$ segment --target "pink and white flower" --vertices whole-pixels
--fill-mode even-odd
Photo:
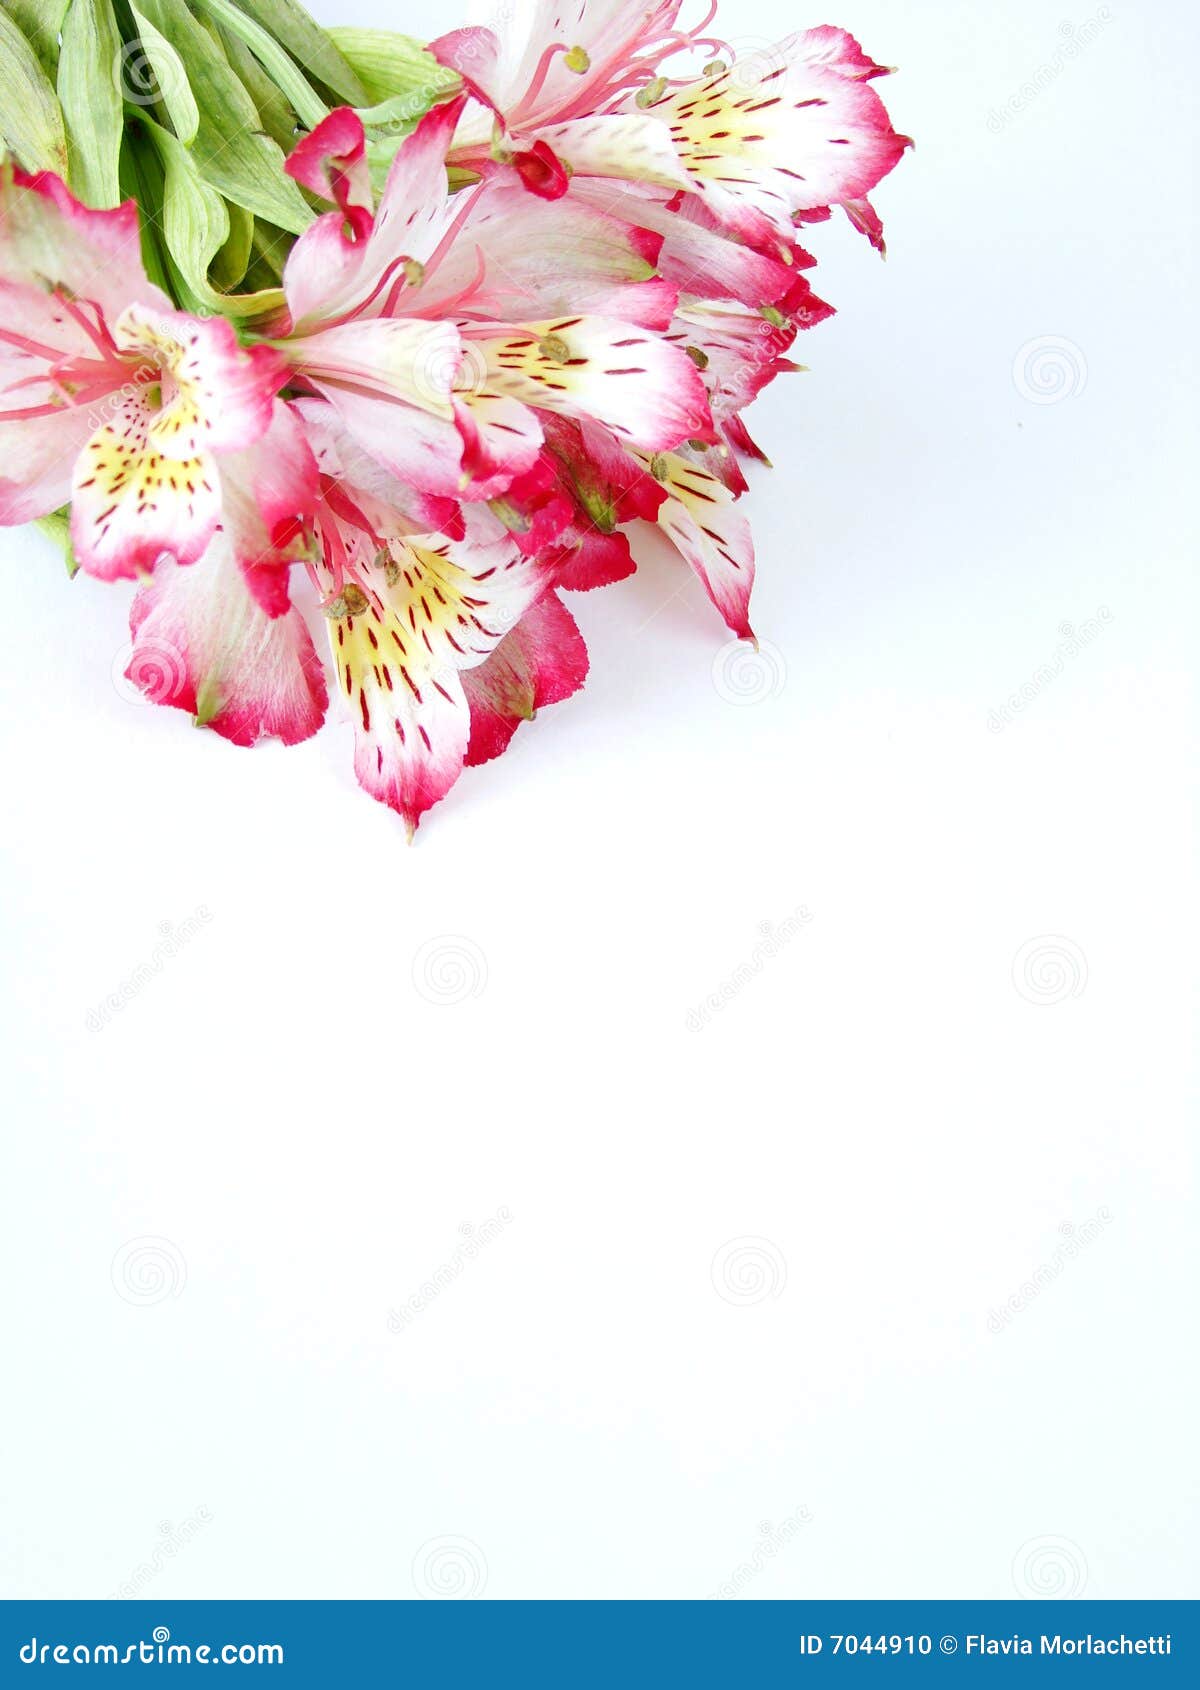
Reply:
[[[521,162],[539,147],[546,180],[558,181],[553,162],[580,176],[631,180],[697,196],[723,228],[764,251],[791,237],[793,215],[837,204],[862,207],[869,192],[896,163],[909,142],[896,134],[870,80],[884,73],[847,33],[826,27],[790,36],[767,57],[734,67],[717,58],[706,75],[669,77],[662,66],[680,52],[723,44],[703,37],[716,8],[691,30],[678,27],[680,0],[649,4],[626,0],[517,0],[502,28],[470,27],[441,38],[432,48],[443,64],[459,71],[477,104],[455,139],[454,161],[485,174],[503,161]],[[486,125],[493,116],[503,131],[502,143],[486,140]]]
[[[72,547],[82,568],[106,580],[133,579],[131,679],[241,747],[272,735],[291,745],[318,730],[333,699],[352,724],[356,779],[414,829],[468,767],[495,759],[539,709],[575,693],[589,671],[583,638],[561,594],[620,582],[635,570],[637,534],[651,525],[681,554],[730,631],[752,641],[753,540],[741,506],[748,459],[764,457],[745,424],[748,406],[792,361],[795,339],[830,315],[798,235],[839,208],[882,251],[882,224],[869,196],[910,144],[894,131],[873,84],[886,72],[846,32],[823,25],[738,64],[709,29],[715,9],[685,28],[679,0],[512,0],[499,27],[469,26],[432,44],[462,83],[396,146],[347,107],[334,110],[298,142],[285,168],[312,202],[328,205],[290,246],[274,305],[232,321],[183,312],[144,272],[137,207],[90,211],[56,178],[0,166],[0,523],[44,517],[69,506]]]
[[[543,438],[538,412],[599,416],[632,443],[651,450],[712,433],[707,397],[691,363],[643,322],[664,325],[673,305],[673,290],[653,284],[644,251],[624,240],[620,228],[598,211],[574,207],[560,240],[588,231],[602,243],[584,260],[558,268],[553,289],[510,272],[500,252],[503,239],[531,234],[529,213],[503,192],[493,201],[488,185],[451,196],[443,162],[462,102],[432,111],[398,150],[378,209],[368,224],[359,161],[362,127],[352,112],[336,111],[308,139],[288,167],[312,190],[326,180],[341,202],[296,242],[283,278],[292,324],[275,342],[294,377],[335,406],[347,430],[398,479],[422,492],[479,500],[505,492],[535,463]],[[633,319],[597,313],[596,305],[620,310],[628,301]],[[566,309],[542,316],[550,292]]]
[[[74,553],[85,571],[108,580],[147,573],[164,553],[187,565],[204,554],[223,517],[220,456],[252,447],[268,430],[285,365],[268,347],[241,348],[231,325],[221,317],[201,320],[177,311],[142,271],[136,210],[131,203],[111,211],[88,211],[53,176],[27,177],[16,171],[0,190],[0,522],[26,521],[70,504]]]
[[[572,621],[561,606],[520,627],[552,585],[557,567],[547,554],[526,555],[487,507],[472,504],[440,530],[428,530],[441,508],[395,484],[362,453],[333,407],[313,401],[302,405],[322,470],[323,491],[317,507],[321,551],[310,567],[322,601],[337,686],[351,713],[355,735],[355,772],[363,789],[401,814],[411,837],[424,813],[451,788],[467,763],[497,755],[539,702],[552,702],[580,685],[587,668],[573,648]],[[556,662],[545,647],[556,628],[570,648]]]

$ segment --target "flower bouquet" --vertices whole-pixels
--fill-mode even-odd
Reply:
[[[0,524],[38,522],[61,541],[69,570],[132,583],[130,680],[239,746],[313,735],[337,696],[353,724],[357,780],[413,829],[464,770],[500,755],[520,724],[584,683],[588,653],[563,596],[629,577],[638,525],[654,524],[694,572],[732,635],[749,641],[754,549],[738,503],[756,447],[742,412],[789,361],[795,336],[829,315],[798,236],[839,207],[881,252],[882,226],[867,196],[905,150],[872,84],[883,72],[844,31],[822,26],[739,58],[712,32],[714,11],[687,27],[678,0],[497,0],[488,18],[426,45],[390,31],[319,27],[294,0],[3,0],[0,4]]]

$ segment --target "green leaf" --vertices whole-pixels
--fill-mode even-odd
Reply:
[[[124,49],[109,0],[73,0],[63,21],[57,84],[68,136],[69,186],[88,205],[102,209],[120,204],[119,161],[122,133],[122,100],[120,85],[125,64]]]
[[[154,104],[155,94],[165,109],[177,136],[186,145],[190,145],[198,132],[199,112],[183,63],[175,49],[130,0],[130,10],[138,30],[140,45],[131,51],[123,49],[123,80],[126,99],[139,106]],[[143,64],[149,67],[153,77],[146,77],[136,57],[144,54]],[[134,83],[149,86],[143,94],[133,92]]]
[[[203,180],[193,158],[181,140],[147,114],[144,119],[144,130],[156,150],[165,179],[160,224],[171,266],[180,283],[176,291],[186,309],[208,309],[208,265],[229,237],[230,227],[229,213],[221,194]]]
[[[241,215],[237,209],[227,206],[220,193],[203,178],[195,155],[175,135],[146,115],[142,123],[158,155],[164,176],[161,228],[175,282],[174,295],[186,309],[240,317],[256,316],[278,308],[283,302],[282,290],[274,289],[255,294],[229,294],[218,291],[209,283],[209,266],[232,239],[244,241],[248,253],[252,233],[238,223],[231,237],[231,222]]]
[[[199,125],[191,150],[201,179],[224,197],[296,235],[302,233],[314,217],[293,181],[284,174],[284,154],[278,144],[262,131],[259,111],[225,57],[216,39],[188,10],[183,0],[141,0],[141,9],[160,33],[169,39],[186,66],[199,114]]]
[[[219,38],[229,64],[241,81],[258,110],[262,127],[276,142],[286,155],[295,146],[298,135],[298,120],[296,114],[246,45],[227,31],[218,30]]]
[[[315,128],[328,114],[329,109],[319,97],[288,55],[270,35],[229,0],[197,0],[223,27],[244,42],[261,64],[271,80],[290,103],[304,125],[310,129]]]
[[[413,96],[415,104],[423,101],[423,106],[413,116],[419,116],[439,99],[455,93],[461,84],[458,75],[438,64],[419,41],[404,35],[389,31],[336,27],[329,32],[356,72],[367,93],[367,100],[375,105],[403,96]]]
[[[175,297],[168,268],[160,221],[162,214],[164,175],[155,150],[140,128],[130,124],[125,131],[120,163],[120,180],[123,199],[134,199],[138,209],[142,260],[147,276],[170,297]]]
[[[229,233],[225,241],[214,256],[209,267],[210,278],[215,287],[223,292],[231,291],[242,281],[251,257],[255,220],[252,214],[232,202],[225,202],[229,221]]]
[[[32,46],[6,12],[0,9],[0,137],[19,163],[28,171],[48,170],[66,176],[67,144],[62,112],[55,91]]]
[[[288,234],[259,219],[255,223],[252,241],[252,260],[247,272],[248,276],[256,278],[255,285],[261,288],[269,286],[277,287],[281,280],[287,257],[293,243]]]
[[[239,0],[241,10],[284,47],[298,65],[346,104],[359,105],[377,97],[364,86],[332,37],[334,33],[322,30],[295,0]]]
[[[0,0],[0,10],[6,12],[25,37],[49,75],[53,80],[58,60],[58,39],[69,0]]]

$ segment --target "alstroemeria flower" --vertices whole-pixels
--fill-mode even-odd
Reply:
[[[222,522],[202,557],[185,568],[167,558],[159,561],[152,578],[135,596],[130,615],[133,648],[126,674],[156,702],[182,709],[233,743],[248,746],[267,736],[292,744],[311,736],[322,723],[327,700],[325,677],[305,622],[290,600],[289,575],[294,563],[309,554],[302,527],[314,508],[318,489],[317,467],[297,412],[277,401],[267,433],[252,446],[223,459],[224,504]]]
[[[231,186],[196,149],[195,206],[169,198],[187,179],[186,101],[142,115],[163,154],[168,209],[159,244],[169,257],[158,288],[143,269],[137,207],[89,211],[55,178],[0,165],[0,523],[69,510],[74,555],[93,576],[136,578],[129,679],[239,746],[273,735],[290,745],[316,732],[333,700],[352,725],[356,779],[413,830],[467,767],[499,756],[523,721],[583,685],[588,652],[560,593],[618,583],[634,571],[637,535],[651,527],[681,554],[730,631],[752,640],[753,539],[739,503],[757,447],[746,426],[747,407],[790,361],[797,334],[829,316],[799,237],[838,207],[882,250],[882,224],[868,196],[906,148],[873,88],[884,70],[841,29],[814,28],[739,63],[708,30],[716,5],[692,28],[680,25],[681,0],[478,1],[487,23],[444,36],[431,51],[461,77],[398,144],[383,127],[398,105],[330,111],[286,75],[282,92],[306,125],[274,195],[261,172],[224,241],[211,203]],[[175,278],[182,299],[229,303],[229,316],[194,317],[166,295]],[[285,71],[258,44],[250,93]],[[261,106],[270,133],[292,133],[292,120]],[[309,220],[294,184],[328,210]]]
[[[507,748],[521,722],[531,721],[538,709],[567,699],[583,685],[589,668],[587,649],[576,623],[554,588],[547,589],[524,613],[481,665],[461,671],[461,679],[470,710],[470,736],[466,756],[467,767],[493,760]]]
[[[578,449],[582,458],[577,474],[591,476],[596,498],[606,498],[612,510],[624,510],[626,520],[636,518],[655,523],[696,574],[713,604],[737,638],[755,639],[749,620],[749,604],[754,576],[754,546],[748,521],[735,507],[736,494],[703,461],[707,454],[685,444],[673,451],[651,455],[629,451],[607,430],[594,423],[582,427]],[[599,586],[603,581],[586,579],[586,558],[580,558],[575,571],[562,577],[564,586]],[[570,445],[560,438],[558,449],[569,456]]]
[[[557,565],[548,554],[525,555],[502,523],[483,506],[472,505],[441,531],[422,532],[420,525],[440,513],[437,505],[408,494],[363,456],[332,406],[307,400],[300,405],[316,448],[324,486],[317,513],[322,552],[310,567],[323,603],[337,688],[349,707],[355,731],[355,772],[363,789],[401,814],[411,837],[424,813],[450,789],[468,761],[483,761],[501,752],[521,718],[576,689],[586,673],[586,657],[573,622],[561,604],[521,626],[553,584]],[[556,632],[567,638],[567,649],[555,656],[546,645]]]
[[[326,181],[342,202],[299,238],[283,276],[292,326],[275,343],[297,379],[332,404],[359,443],[400,480],[421,492],[481,501],[505,494],[532,466],[543,445],[539,412],[598,416],[634,447],[654,451],[713,434],[705,391],[692,363],[655,331],[668,322],[675,291],[653,277],[646,254],[660,245],[652,233],[629,238],[613,220],[593,208],[573,207],[552,235],[553,206],[542,229],[546,282],[510,269],[504,255],[513,242],[532,237],[527,213],[512,196],[486,185],[451,196],[445,172],[445,152],[463,101],[432,111],[397,151],[380,205],[368,230],[352,193],[362,129],[354,113],[335,111],[303,144],[288,166],[314,192]],[[552,297],[562,309],[544,315]]]
[[[93,212],[74,199],[56,177],[14,174],[0,186],[0,522],[18,522],[45,515],[70,501],[72,544],[82,568],[104,579],[138,576],[166,552],[185,565],[203,555],[219,526],[223,507],[218,455],[248,448],[269,428],[284,365],[268,348],[242,349],[230,324],[221,318],[197,319],[177,311],[143,273],[135,206]]]
[[[699,39],[716,7],[692,30],[678,29],[679,0],[656,5],[623,0],[580,0],[565,10],[554,0],[517,0],[504,26],[467,28],[442,38],[431,48],[442,63],[461,72],[481,111],[460,131],[452,157],[457,163],[485,172],[496,148],[485,150],[480,121],[494,112],[517,159],[538,144],[578,175],[640,181],[698,196],[720,223],[746,242],[764,247],[790,239],[793,214],[844,202],[865,227],[873,215],[865,196],[898,161],[908,141],[894,132],[882,103],[867,83],[886,70],[866,57],[853,37],[827,26],[791,36],[766,55],[732,67],[716,59],[712,73],[673,83],[660,69],[665,59],[685,49],[722,44]]]

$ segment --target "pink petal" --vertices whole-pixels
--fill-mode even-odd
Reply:
[[[575,621],[554,591],[548,591],[533,605],[480,666],[464,673],[462,679],[470,710],[470,737],[465,761],[470,766],[481,764],[503,753],[522,721],[530,721],[538,709],[568,698],[582,686],[588,671],[588,652]]]
[[[156,702],[184,709],[233,743],[249,747],[262,737],[277,737],[292,745],[310,736],[322,723],[327,701],[326,678],[304,621],[294,608],[278,617],[268,617],[248,591],[228,537],[219,534],[202,560],[186,569],[165,561],[156,571],[152,582],[136,594],[131,613],[133,652],[126,674]]]
[[[114,338],[119,349],[156,367],[170,382],[150,423],[149,436],[153,448],[165,456],[180,459],[193,457],[204,451],[221,452],[248,446],[261,437],[271,421],[275,395],[287,375],[286,365],[278,353],[264,345],[242,349],[231,323],[221,317],[197,318],[181,312],[131,306],[115,324]]]
[[[90,437],[74,466],[71,505],[71,536],[76,555],[85,571],[103,579],[134,578],[151,570],[160,556],[168,553],[184,564],[195,562],[206,550],[218,526],[221,510],[220,480],[214,457],[203,451],[188,459],[166,458],[150,438],[155,415],[138,392],[114,405],[111,418]]]
[[[14,167],[9,181],[0,180],[0,279],[62,287],[73,297],[94,303],[111,325],[125,308],[136,303],[170,311],[171,301],[146,278],[141,259],[141,236],[136,205],[132,200],[109,210],[91,210],[76,199],[58,177],[46,171],[32,176]],[[47,312],[53,303],[47,293]]]
[[[469,715],[460,672],[483,664],[546,587],[547,567],[540,559],[525,559],[492,519],[476,513],[466,540],[458,544],[441,536],[392,538],[381,552],[372,538],[359,545],[351,532],[344,536],[359,599],[355,608],[345,608],[328,622],[338,686],[350,709],[355,729],[355,771],[366,791],[399,812],[412,832],[426,810],[449,790],[464,766],[469,742]]]
[[[373,202],[362,121],[352,109],[343,107],[333,111],[293,149],[285,164],[286,173],[316,196],[335,203],[358,240],[371,231]]]
[[[486,391],[504,393],[532,407],[598,419],[632,444],[657,451],[691,438],[712,439],[712,425],[702,381],[693,362],[683,353],[652,334],[615,319],[582,316],[509,326],[502,330],[464,325],[464,340],[482,354],[487,366]]]
[[[754,636],[749,621],[749,603],[754,575],[754,550],[749,524],[733,507],[732,496],[719,479],[680,455],[670,454],[657,467],[668,495],[658,517],[659,526],[693,569],[734,635],[752,640]]]

